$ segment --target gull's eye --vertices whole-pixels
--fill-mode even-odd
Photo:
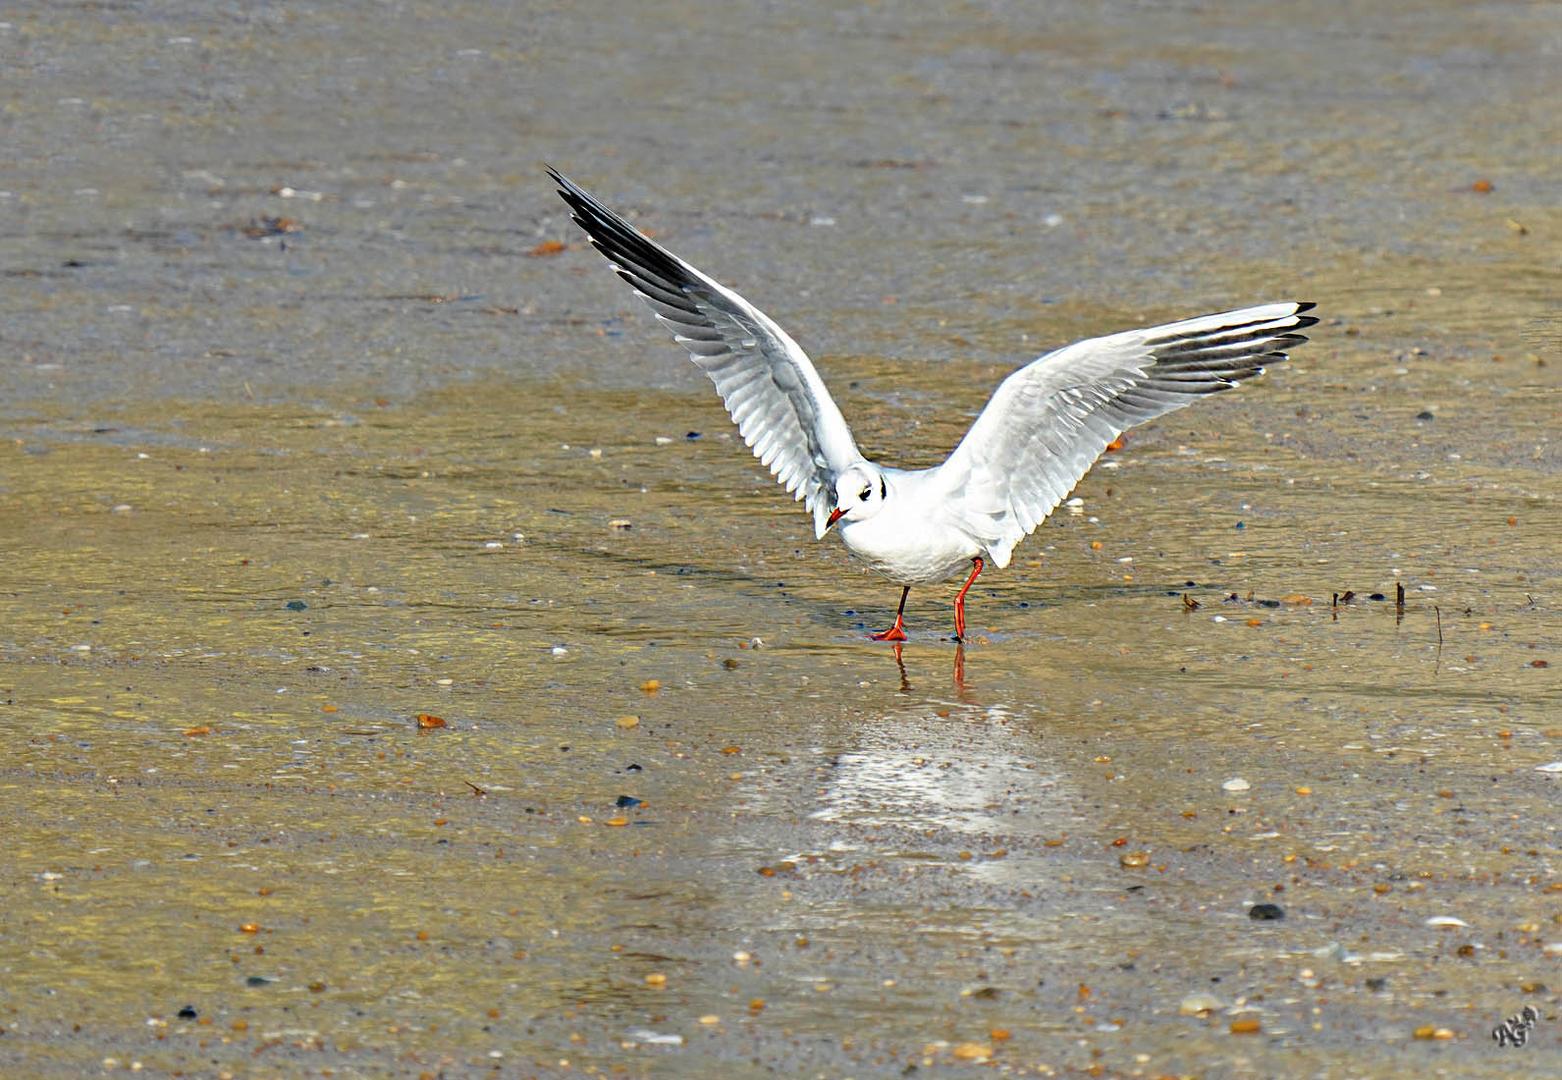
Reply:
[[[872,489],[870,485],[863,488],[859,496],[860,501],[867,502],[871,496]]]

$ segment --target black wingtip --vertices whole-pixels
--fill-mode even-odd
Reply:
[[[584,193],[580,187],[563,173],[551,165],[545,163],[544,168],[558,189],[560,195],[567,198],[571,195]]]
[[[1307,301],[1296,302],[1296,314],[1300,314],[1312,310],[1317,306],[1315,302]]]

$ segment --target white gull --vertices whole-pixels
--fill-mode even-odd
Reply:
[[[1306,339],[1299,331],[1317,322],[1307,301],[1270,303],[1082,341],[1043,355],[1005,378],[960,444],[938,467],[906,471],[867,460],[808,356],[773,320],[735,293],[645,236],[576,183],[548,168],[575,220],[714,383],[746,443],[779,481],[812,512],[819,539],[835,524],[848,551],[904,589],[894,625],[874,639],[904,641],[903,614],[911,586],[941,582],[969,570],[954,603],[956,641],[965,635],[964,598],[986,564],[1007,567],[1014,548],[1060,504],[1110,443],[1128,428],[1254,377]]]

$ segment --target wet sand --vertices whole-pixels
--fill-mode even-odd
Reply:
[[[22,90],[4,117],[13,160],[1,177],[0,703],[12,753],[0,765],[6,911],[0,917],[0,1068],[6,1075],[397,1076],[903,1076],[992,1068],[1013,1076],[1517,1076],[1558,1072],[1562,923],[1556,828],[1562,721],[1558,139],[1555,12],[1542,6],[1186,9],[771,10],[754,18],[703,5],[492,13],[463,4],[385,9],[352,5],[182,17],[137,8],[25,5],[4,17],[0,55]],[[1288,295],[1320,302],[1313,341],[1253,385],[1135,430],[1053,519],[971,592],[972,643],[948,641],[953,588],[913,590],[903,652],[864,639],[891,620],[898,589],[856,570],[746,455],[709,388],[568,225],[539,163],[552,160],[771,313],[812,351],[866,452],[906,465],[938,461],[1010,366],[1074,337]],[[1526,1047],[1497,1047],[1490,1028],[1530,1004],[1542,1013]]]

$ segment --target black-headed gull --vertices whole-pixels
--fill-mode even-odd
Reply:
[[[1273,303],[1085,340],[1046,354],[1007,376],[957,448],[936,468],[907,471],[866,460],[809,357],[776,323],[743,298],[645,236],[571,180],[548,168],[575,220],[712,380],[745,441],[774,476],[812,512],[818,539],[835,524],[848,551],[903,588],[894,626],[873,639],[904,641],[903,613],[911,585],[939,583],[970,570],[954,602],[956,641],[965,637],[964,597],[987,563],[1007,567],[1014,548],[1058,506],[1112,441],[1128,428],[1254,377],[1306,339],[1299,331],[1317,322],[1306,302]]]

